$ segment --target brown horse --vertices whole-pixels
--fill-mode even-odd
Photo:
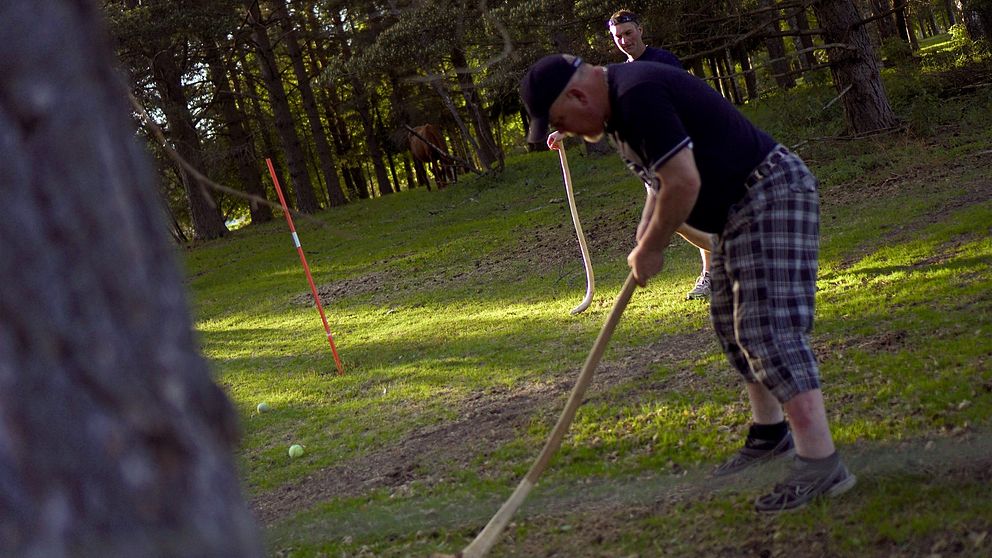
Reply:
[[[409,137],[409,144],[412,155],[418,161],[427,165],[435,179],[438,189],[444,189],[448,183],[457,179],[452,158],[447,152],[447,147],[444,138],[433,124],[425,124],[414,128]]]

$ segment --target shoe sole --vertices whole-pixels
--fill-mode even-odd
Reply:
[[[848,473],[848,477],[841,482],[833,486],[820,495],[798,505],[790,508],[771,509],[756,509],[757,513],[768,514],[774,514],[786,512],[790,512],[802,509],[821,498],[827,497],[831,498],[838,497],[852,489],[857,484],[857,478],[853,473]]]
[[[855,486],[857,482],[857,478],[853,473],[848,473],[848,477],[841,482],[833,486],[825,492],[825,495],[832,497],[836,497],[845,493]]]
[[[793,457],[795,454],[795,446],[781,453],[757,459],[745,466],[732,471],[725,472],[719,474],[715,473],[711,473],[711,478],[725,478],[750,470],[758,466],[766,464],[780,459]]]

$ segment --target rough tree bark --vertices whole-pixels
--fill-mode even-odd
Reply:
[[[122,80],[113,70],[112,52],[99,18],[97,3],[89,0],[4,0],[0,5],[0,42],[6,46],[0,64],[0,155],[5,165],[5,178],[0,184],[6,212],[0,223],[0,282],[0,469],[0,556],[96,558],[110,556],[172,557],[263,556],[258,531],[241,494],[231,450],[237,436],[236,414],[221,390],[211,380],[206,362],[198,355],[180,275],[167,235],[150,165],[138,146]]]
[[[852,0],[821,0],[813,4],[814,12],[824,32],[824,42],[829,43],[842,43],[850,45],[851,49],[830,49],[829,54],[830,65],[836,89],[841,95],[848,127],[855,133],[868,133],[892,128],[899,122],[889,104],[879,72],[879,63],[864,25],[860,23],[861,18]]]

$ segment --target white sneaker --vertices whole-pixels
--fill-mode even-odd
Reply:
[[[709,299],[711,292],[711,281],[709,272],[702,272],[696,281],[693,289],[687,293],[686,300],[690,300]]]

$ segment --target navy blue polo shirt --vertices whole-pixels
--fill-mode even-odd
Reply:
[[[617,64],[608,66],[608,79],[611,116],[606,125],[606,132],[628,167],[650,187],[656,190],[661,186],[655,171],[682,149],[691,147],[701,179],[699,196],[686,222],[693,227],[709,233],[721,233],[727,220],[729,208],[743,198],[745,191],[745,179],[777,144],[771,137],[748,121],[734,106],[703,81],[682,70],[666,65],[648,62],[632,64]]]
[[[644,52],[638,58],[632,61],[641,62],[656,62],[670,65],[682,69],[684,68],[679,58],[671,52],[664,49],[652,47],[649,46],[645,48]]]

